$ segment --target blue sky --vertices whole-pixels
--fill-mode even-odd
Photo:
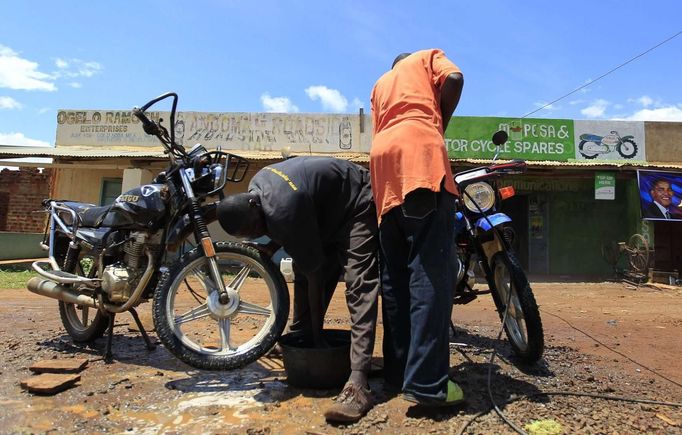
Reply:
[[[57,109],[126,110],[168,90],[180,94],[179,110],[215,112],[356,112],[360,106],[369,114],[369,96],[375,80],[387,70],[397,53],[439,47],[465,72],[465,87],[456,115],[519,117],[573,90],[681,31],[682,2],[678,0],[522,1],[248,1],[162,0],[102,2],[0,0],[0,145],[54,145]],[[682,122],[682,34],[664,45],[584,89],[533,115],[548,118],[662,120]]]

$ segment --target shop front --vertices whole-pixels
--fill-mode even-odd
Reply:
[[[521,264],[533,275],[611,276],[615,270],[602,253],[602,245],[628,240],[633,234],[644,234],[653,249],[652,266],[661,269],[682,270],[682,222],[644,218],[639,199],[647,197],[650,188],[638,186],[638,170],[682,171],[682,160],[675,151],[682,145],[682,123],[663,123],[620,121],[586,121],[562,119],[525,119],[494,117],[453,117],[444,135],[454,172],[500,160],[524,159],[529,165],[524,175],[510,175],[503,181],[515,187],[516,196],[504,201],[504,210],[513,220],[516,231],[516,247]],[[121,191],[148,181],[165,166],[165,158],[161,149],[146,135],[129,111],[61,111],[58,120],[56,148],[21,150],[0,146],[0,155],[18,157],[31,155],[54,158],[53,196],[103,204],[111,201]],[[252,160],[252,168],[243,183],[227,187],[231,193],[245,190],[251,176],[264,165],[280,160],[284,154],[303,155],[331,155],[367,165],[371,142],[370,118],[366,115],[231,113],[186,112],[179,114],[177,136],[188,147],[199,141],[210,150],[218,146]],[[492,142],[492,134],[503,129],[509,134],[509,142],[498,148]],[[671,186],[677,189],[674,200],[679,202],[682,197],[682,177]],[[155,116],[167,118],[166,114],[159,112]]]
[[[636,204],[637,196],[636,178],[633,171],[615,173],[615,194],[613,199],[604,200],[595,198],[595,170],[571,171],[535,171],[531,169],[527,175],[507,178],[504,183],[514,186],[517,195],[503,203],[504,211],[512,218],[517,236],[516,247],[521,263],[531,274],[546,275],[570,275],[607,276],[613,273],[612,267],[603,257],[601,247],[607,243],[627,240],[630,235],[639,231],[639,212]]]
[[[446,133],[446,142],[451,158],[464,158],[473,163],[478,159],[527,160],[528,170],[524,175],[508,176],[503,183],[515,186],[516,196],[504,202],[504,210],[513,220],[517,237],[516,246],[522,266],[531,274],[577,276],[612,276],[614,266],[606,261],[602,252],[602,245],[625,241],[634,233],[643,233],[648,238],[653,236],[652,226],[641,220],[636,169],[647,166],[645,122],[579,121],[563,119],[527,119],[466,117],[453,119]],[[496,148],[487,136],[498,129],[509,132],[509,140],[504,146]]]

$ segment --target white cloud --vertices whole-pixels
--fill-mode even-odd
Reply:
[[[11,97],[1,96],[0,99],[0,109],[18,109],[22,108],[22,104],[12,98]]]
[[[646,95],[645,95],[638,98],[631,98],[627,99],[627,103],[640,105],[645,108],[651,106],[655,104],[657,104],[652,98]]]
[[[647,96],[643,96],[636,100],[644,107],[649,107],[652,103],[653,105],[653,100],[649,97]]]
[[[81,76],[86,77],[91,77],[99,72],[103,69],[100,63],[89,61],[91,62],[85,62],[79,65],[78,72]]]
[[[311,86],[304,90],[309,98],[313,100],[313,101],[320,100],[324,111],[325,110],[335,112],[343,112],[347,111],[348,101],[338,90],[332,89],[322,85]]]
[[[43,147],[51,147],[51,145],[47,142],[26,137],[23,133],[15,132],[10,133],[0,133],[0,145],[20,146]]]
[[[8,47],[0,44],[0,88],[5,88],[21,90],[57,91],[57,89],[53,82],[54,78],[52,75],[44,73],[38,70],[38,63],[21,58],[18,54]]]
[[[352,102],[352,106],[355,110],[359,110],[360,108],[364,108],[364,102],[358,98],[356,97],[355,97]]]
[[[591,105],[581,110],[581,114],[582,114],[588,117],[597,118],[603,117],[605,113],[606,109],[610,104],[607,100],[599,99],[594,101]]]
[[[72,82],[68,84],[70,87],[75,88],[77,89],[82,87],[82,84],[78,82]]]
[[[298,107],[291,102],[289,98],[285,97],[272,97],[267,93],[261,94],[261,102],[266,112],[288,113],[293,112],[297,112],[299,111]]]
[[[16,52],[10,48],[0,44],[0,88],[6,88],[20,90],[57,91],[55,81],[61,78],[72,79],[82,77],[89,78],[102,71],[102,66],[96,62],[77,59],[67,59],[59,58],[55,59],[56,71],[50,73],[40,72],[38,63],[23,58]],[[80,83],[74,82],[68,84],[73,87],[80,87]]]
[[[99,63],[91,61],[85,61],[75,58],[71,59],[55,58],[55,64],[59,70],[53,74],[58,77],[72,78],[83,77],[91,77],[102,71],[103,67]]]
[[[674,106],[662,107],[654,109],[643,109],[625,118],[625,120],[642,121],[659,121],[682,122],[682,105]]]

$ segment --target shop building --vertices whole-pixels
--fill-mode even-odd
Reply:
[[[601,248],[603,244],[628,239],[632,234],[640,233],[650,240],[654,255],[651,265],[660,270],[680,270],[682,266],[682,221],[643,221],[640,208],[639,170],[664,171],[682,176],[682,157],[674,151],[682,148],[682,123],[566,120],[562,119],[521,119],[486,117],[454,117],[446,133],[446,144],[455,172],[488,163],[499,150],[499,160],[524,159],[529,164],[526,174],[507,177],[504,181],[516,188],[517,196],[505,201],[504,207],[515,223],[520,260],[531,274],[569,276],[576,275],[611,276],[613,267],[603,259]],[[166,166],[166,158],[155,138],[145,135],[137,119],[128,111],[82,110],[61,110],[57,117],[56,147],[43,149],[0,146],[0,158],[33,157],[52,157],[51,197],[103,204],[112,202],[118,194],[138,185],[147,183]],[[371,118],[363,114],[300,114],[183,112],[177,117],[176,136],[186,148],[200,142],[209,149],[218,147],[249,159],[251,166],[244,182],[226,185],[226,193],[244,192],[251,176],[264,166],[281,160],[283,152],[295,155],[331,155],[367,165],[371,141]],[[511,139],[497,151],[490,138],[499,128],[508,131]],[[682,199],[682,186],[676,186],[674,202]],[[168,119],[168,113],[154,112],[151,117]]]

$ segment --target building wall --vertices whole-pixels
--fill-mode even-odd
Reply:
[[[78,167],[73,169],[69,168],[59,168],[55,169],[55,176],[54,187],[51,196],[56,199],[62,199],[95,204],[99,204],[101,193],[103,178],[123,178],[123,169],[89,169],[86,167]]]
[[[42,213],[32,213],[42,209],[41,201],[49,196],[51,170],[46,169],[41,172],[36,169],[21,168],[17,171],[4,170],[0,171],[0,231],[13,232],[43,232],[44,228],[46,215]]]
[[[21,260],[41,258],[46,257],[46,252],[42,250],[41,245],[44,235],[42,232],[43,228],[40,233],[32,232],[0,232],[0,246],[4,247],[0,251],[0,261],[5,260]]]
[[[613,268],[602,256],[602,245],[614,242],[627,241],[631,235],[640,231],[639,204],[635,172],[616,173],[616,195],[614,200],[595,200],[594,172],[582,170],[568,175],[557,171],[550,174],[533,174],[531,170],[527,175],[506,177],[503,183],[515,186],[517,196],[502,203],[502,211],[509,215],[517,232],[518,243],[515,247],[522,265],[532,274],[609,276],[613,275]]]
[[[52,193],[48,196],[59,199],[66,199],[75,201],[99,204],[102,186],[102,180],[108,178],[123,178],[124,173],[124,169],[88,169],[87,165],[80,166],[73,168],[55,168],[54,187]],[[228,194],[238,193],[246,191],[250,180],[256,172],[265,166],[272,163],[272,161],[251,161],[249,169],[243,181],[239,183],[228,182],[225,187],[224,192]],[[160,167],[149,170],[155,175],[162,170]],[[120,167],[132,167],[132,163],[120,163]],[[0,208],[0,215],[2,212],[2,208]],[[49,195],[46,192],[45,197]]]
[[[550,229],[549,233],[550,247],[549,273],[554,275],[569,274],[600,275],[610,275],[613,271],[602,255],[601,248],[606,243],[625,241],[638,230],[638,200],[636,179],[618,178],[616,182],[616,198],[612,200],[594,200],[594,177],[587,176],[586,178],[567,182],[575,185],[577,190],[553,195],[550,204]]]
[[[668,122],[645,122],[647,145],[647,161],[654,162],[674,162],[678,163],[682,162],[682,155],[679,151],[682,144],[682,123]]]
[[[9,210],[9,192],[0,192],[0,229],[5,229],[7,221],[7,217]]]

